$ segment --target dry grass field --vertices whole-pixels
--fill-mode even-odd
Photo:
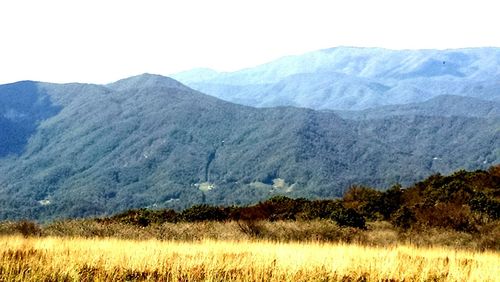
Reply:
[[[336,243],[294,242],[280,243],[267,241],[245,240],[240,241],[224,240],[203,240],[186,242],[182,241],[133,240],[102,238],[36,237],[26,238],[19,236],[1,236],[0,241],[0,281],[213,281],[378,281],[382,280],[407,281],[500,281],[500,254],[496,252],[480,252],[442,248],[418,248],[409,246],[375,247]]]

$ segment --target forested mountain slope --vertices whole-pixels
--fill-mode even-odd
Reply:
[[[0,218],[35,218],[42,219],[109,214],[132,208],[147,207],[167,207],[182,208],[196,203],[229,204],[252,203],[276,194],[314,198],[340,196],[351,184],[364,184],[384,188],[397,182],[408,184],[437,172],[447,173],[460,168],[472,169],[488,167],[500,161],[500,120],[496,117],[461,117],[393,116],[381,119],[355,120],[344,119],[334,113],[289,107],[255,108],[225,102],[193,90],[170,78],[146,74],[107,85],[75,84],[55,84],[26,81],[0,86]]]

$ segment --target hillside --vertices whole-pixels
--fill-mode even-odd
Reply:
[[[500,84],[497,79],[500,74],[500,48],[481,48],[438,50],[390,50],[378,48],[364,48],[338,47],[279,59],[263,65],[230,73],[218,73],[211,70],[199,69],[171,75],[176,79],[195,89],[231,102],[260,107],[289,106],[305,107],[320,110],[361,110],[386,105],[417,103],[442,95],[459,95],[500,102]]]
[[[340,196],[351,184],[365,184],[383,188],[398,182],[408,184],[437,172],[445,173],[461,168],[474,169],[487,167],[500,161],[499,118],[402,116],[373,120],[346,120],[333,113],[286,107],[257,109],[225,102],[190,89],[170,78],[146,74],[107,85],[75,84],[54,84],[27,81],[0,86],[0,118],[2,150],[0,157],[0,218],[32,218],[45,219],[109,214],[132,208],[147,207],[183,208],[198,203],[223,204],[247,204],[278,194],[315,198]]]
[[[500,102],[482,100],[477,98],[451,95],[442,95],[430,99],[424,102],[398,105],[390,105],[377,107],[359,111],[333,111],[346,119],[378,119],[393,116],[403,115],[410,116],[420,115],[427,116],[436,116],[451,117],[455,116],[474,117],[500,117]]]

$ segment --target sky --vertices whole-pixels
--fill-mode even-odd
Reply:
[[[246,1],[232,0],[187,0],[179,1],[157,0],[1,0],[0,5],[0,84],[23,80],[32,80],[63,83],[68,82],[107,83],[144,72],[166,75],[195,68],[206,67],[221,71],[232,71],[261,64],[285,56],[338,46],[379,47],[394,49],[442,49],[472,47],[500,47],[500,18],[498,14],[500,5],[493,0],[454,1],[442,0],[360,0],[330,1],[310,0],[305,1],[257,0]]]

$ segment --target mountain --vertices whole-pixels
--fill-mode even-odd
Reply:
[[[126,78],[110,84],[106,85],[106,87],[112,90],[117,91],[121,91],[130,89],[149,88],[164,88],[177,89],[185,91],[190,91],[190,89],[181,83],[176,80],[166,77],[160,75],[150,74],[147,73],[142,75]]]
[[[451,95],[441,95],[424,102],[407,104],[382,106],[359,111],[333,111],[346,119],[378,119],[393,116],[410,115],[419,116],[436,116],[451,117],[455,116],[472,117],[500,117],[500,102],[482,100],[477,98]]]
[[[484,100],[500,102],[500,48],[480,48],[437,50],[391,50],[376,48],[339,47],[293,56],[288,56],[260,66],[229,73],[218,73],[212,70],[201,69],[171,75],[194,89],[225,100],[246,105],[260,107],[285,106],[291,105],[321,110],[362,110],[379,106],[423,102],[440,95],[453,95],[473,97]]]
[[[106,85],[78,84],[56,84],[26,81],[0,86],[0,219],[31,218],[45,220],[57,218],[105,215],[132,208],[147,207],[164,207],[181,208],[199,203],[222,204],[248,204],[279,194],[312,198],[341,196],[351,184],[364,184],[385,188],[395,183],[410,184],[436,172],[447,173],[461,168],[472,169],[485,168],[500,161],[500,119],[496,117],[445,117],[410,115],[361,120],[345,119],[332,112],[290,107],[256,108],[229,103],[191,89],[172,79],[155,75],[145,74]]]

